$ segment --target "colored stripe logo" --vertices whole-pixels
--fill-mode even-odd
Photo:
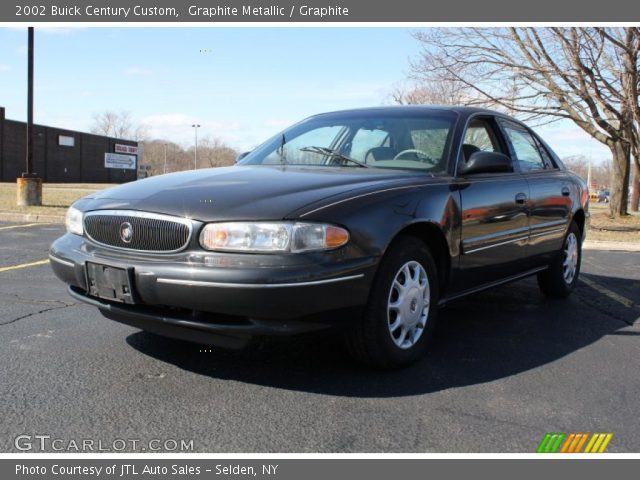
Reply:
[[[561,433],[550,432],[545,434],[537,449],[537,453],[603,453],[613,437],[612,433]]]

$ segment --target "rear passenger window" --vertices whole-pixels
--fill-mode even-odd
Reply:
[[[541,155],[545,164],[545,168],[550,169],[558,168],[557,167],[554,161],[545,147],[540,143],[539,139],[537,139],[537,145]]]
[[[539,151],[536,141],[527,130],[515,124],[508,122],[504,122],[503,125],[506,134],[512,146],[516,156],[516,159],[522,172],[546,169],[546,164]]]

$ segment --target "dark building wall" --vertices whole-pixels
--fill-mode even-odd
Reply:
[[[34,125],[34,141],[33,164],[34,170],[45,182],[56,183],[72,182],[77,183],[121,183],[136,180],[137,170],[114,169],[105,168],[104,155],[108,152],[115,152],[115,144],[138,146],[137,142],[126,140],[38,125]],[[26,135],[27,131],[25,123],[5,119],[4,108],[0,108],[0,181],[14,181],[26,170]],[[74,138],[74,146],[59,145],[60,135]]]

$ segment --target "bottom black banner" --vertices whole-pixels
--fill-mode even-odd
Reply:
[[[52,478],[67,479],[128,479],[175,478],[185,479],[258,478],[278,480],[332,480],[346,478],[351,479],[386,480],[442,478],[507,478],[511,479],[570,478],[577,476],[582,480],[592,478],[629,478],[640,470],[640,458],[553,458],[543,455],[539,458],[507,459],[413,459],[353,459],[335,458],[287,459],[269,458],[261,460],[227,459],[76,459],[0,459],[0,479]]]

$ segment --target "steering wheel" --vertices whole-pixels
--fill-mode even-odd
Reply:
[[[418,149],[407,149],[402,151],[395,155],[394,160],[400,159],[403,155],[411,153],[415,154],[418,157],[422,157],[421,161],[435,165],[437,164],[437,161],[433,159],[428,155],[424,152]]]

